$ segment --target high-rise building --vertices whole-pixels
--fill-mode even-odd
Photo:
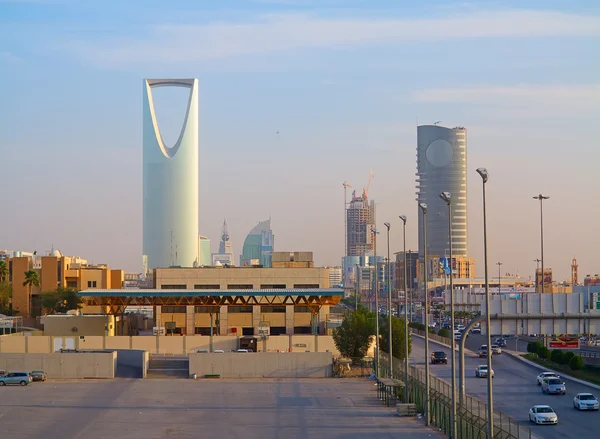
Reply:
[[[437,125],[417,126],[417,201],[426,203],[428,207],[427,214],[427,255],[432,256],[449,257],[448,212],[447,204],[439,197],[442,192],[450,192],[452,201],[452,255],[467,257],[468,252],[467,241],[467,179],[466,170],[467,162],[466,129],[462,127],[448,128]],[[421,253],[423,246],[423,217],[421,211],[418,207],[418,218],[419,247]]]
[[[226,220],[224,220],[222,228],[221,238],[218,253],[212,253],[212,265],[234,266],[235,262],[231,243]]]
[[[148,270],[159,267],[180,266],[191,267],[199,263],[198,227],[198,182],[198,79],[144,79],[143,84],[143,250]],[[178,139],[172,147],[165,145],[156,116],[152,94],[152,88],[165,87],[184,87],[190,90],[186,113]]]
[[[265,268],[271,267],[272,261],[272,254],[274,246],[274,236],[271,227],[271,219],[258,223],[248,234],[245,240],[240,258],[240,266],[243,267],[260,265]]]
[[[352,198],[346,211],[347,220],[346,224],[347,230],[347,256],[364,256],[373,251],[373,235],[371,231],[375,226],[375,205],[373,200],[369,201],[365,190],[361,196],[356,196],[356,191],[353,191]]]

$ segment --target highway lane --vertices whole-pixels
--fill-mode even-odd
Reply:
[[[494,409],[504,413],[529,426],[537,436],[550,439],[578,438],[582,439],[599,437],[598,428],[600,424],[600,412],[579,412],[572,407],[572,399],[578,392],[591,392],[600,398],[600,391],[566,380],[567,395],[544,395],[537,384],[536,377],[541,371],[506,354],[493,356],[494,384]],[[476,366],[485,364],[485,359],[479,359],[472,351],[466,351],[465,358],[466,369],[465,378],[466,392],[485,402],[487,398],[487,380],[475,377]],[[557,413],[560,423],[556,426],[537,426],[528,422],[528,411],[535,404],[549,404]],[[413,337],[411,359],[412,364],[424,366],[424,340],[418,337]],[[430,370],[432,374],[450,382],[451,369],[449,365],[431,365]],[[471,335],[467,343],[477,347],[485,343],[484,337],[479,335]],[[450,356],[450,350],[430,341],[430,350],[443,349]],[[457,362],[459,357],[457,350]]]

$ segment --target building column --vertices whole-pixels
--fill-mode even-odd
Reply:
[[[155,320],[154,325],[158,328],[160,328],[162,325],[162,307],[160,306],[155,306],[154,308],[154,312]]]
[[[259,305],[254,305],[252,309],[252,315],[253,313],[252,320],[252,325],[254,329],[254,335],[258,335],[258,327],[261,320],[261,306]]]
[[[324,305],[320,308],[318,316],[319,320],[319,335],[326,335],[326,327],[327,315],[329,314],[330,306],[326,305]]]
[[[195,307],[193,306],[186,306],[186,334],[184,335],[195,335]]]
[[[286,334],[289,335],[293,335],[294,333],[294,306],[286,306],[285,324],[286,328]]]
[[[217,335],[227,335],[228,333],[228,307],[226,306],[221,306],[220,308],[219,319],[219,334]]]

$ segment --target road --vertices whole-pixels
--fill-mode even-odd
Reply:
[[[578,438],[582,439],[598,437],[598,425],[600,425],[600,412],[579,412],[572,407],[572,399],[578,392],[590,392],[600,397],[600,392],[592,388],[566,380],[567,395],[544,395],[537,384],[536,377],[541,371],[507,354],[493,356],[493,369],[495,373],[493,392],[494,392],[494,409],[504,413],[531,427],[534,434],[540,437],[550,439]],[[466,392],[483,401],[487,401],[487,380],[474,377],[476,366],[485,364],[485,360],[478,358],[473,352],[467,351],[465,355],[466,371]],[[560,423],[556,426],[537,426],[528,422],[528,410],[535,404],[549,404],[557,413]],[[417,365],[424,366],[424,340],[418,337],[413,337],[410,361]],[[450,382],[452,366],[448,365],[431,365],[430,370],[432,374]],[[486,343],[483,335],[471,335],[466,344],[477,347]],[[430,342],[430,350],[439,349],[446,351],[450,360],[450,350],[434,343]],[[509,350],[514,340],[508,340]],[[457,350],[457,362],[459,357]]]

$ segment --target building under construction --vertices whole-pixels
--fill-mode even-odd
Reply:
[[[363,256],[367,255],[373,251],[373,234],[371,230],[375,227],[375,205],[373,200],[369,201],[366,190],[361,196],[356,196],[356,190],[352,194],[352,199],[346,211],[346,218],[347,256]]]

